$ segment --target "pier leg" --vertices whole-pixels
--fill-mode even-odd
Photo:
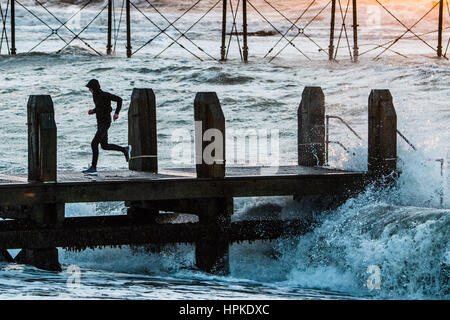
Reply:
[[[127,52],[127,56],[129,59],[132,55],[131,36],[131,15],[130,4],[130,0],[126,0],[126,22],[127,44],[126,48]]]
[[[107,40],[107,44],[106,51],[107,55],[111,55],[112,51],[112,14],[113,4],[113,0],[108,0],[108,27]]]
[[[217,198],[213,199],[203,200],[201,205],[202,209],[199,215],[199,221],[202,232],[196,244],[196,266],[202,271],[214,274],[229,274],[230,270],[229,261],[229,246],[228,237],[231,227],[231,216],[233,212],[233,203],[232,199]]]
[[[298,164],[302,166],[321,166],[325,164],[325,99],[323,91],[320,87],[306,87],[303,92],[301,102],[298,111]]]
[[[10,14],[11,32],[11,47],[10,54],[12,55],[16,55],[15,33],[15,0],[11,0]]]
[[[221,61],[225,61],[226,59],[226,27],[227,7],[227,1],[229,0],[223,0],[223,4],[222,21],[222,28],[221,47]]]
[[[197,178],[216,178],[223,179],[225,176],[225,119],[216,93],[212,92],[206,92],[202,93],[197,93],[194,104],[195,132],[195,145]],[[206,272],[217,274],[225,274],[229,273],[229,249],[228,234],[231,227],[231,216],[233,212],[233,200],[229,198],[217,198],[213,199],[200,200],[199,222],[201,226],[201,232],[199,239],[196,243],[196,264],[199,269]]]
[[[157,143],[156,103],[155,94],[152,89],[139,89],[135,88],[132,93],[130,107],[128,113],[128,139],[129,143],[132,147],[132,152],[129,164],[129,169],[136,171],[158,173]],[[152,208],[151,202],[147,201],[134,201],[125,203],[129,206],[128,213],[137,218],[147,219],[152,218],[159,214],[159,210]]]
[[[353,40],[354,44],[353,51],[353,58],[355,63],[358,62],[359,56],[358,37],[358,27],[357,6],[357,0],[353,0]]]
[[[247,0],[243,0],[242,2],[243,8],[243,56],[244,62],[248,62],[248,43],[247,20]]]
[[[392,96],[389,90],[372,90],[369,99],[369,119],[368,138],[369,142],[368,149],[368,171],[370,176],[375,180],[379,179],[386,176],[390,176],[396,172],[397,156],[397,117],[393,102]]]
[[[330,33],[329,53],[329,59],[330,61],[334,60],[334,44],[335,24],[335,20],[336,4],[336,0],[332,0],[331,14]]]
[[[444,0],[440,0],[439,3],[439,12],[438,31],[438,40],[437,53],[438,57],[442,57],[443,53],[442,40],[443,42],[443,18]]]
[[[38,96],[30,96],[27,107],[28,121],[28,161],[29,165],[28,176],[28,181],[37,183],[48,182],[55,182],[57,178],[57,130],[54,115],[53,103],[51,97],[47,95],[40,95]],[[16,262],[35,266],[39,268],[51,271],[61,271],[61,267],[58,260],[58,252],[56,248],[45,248],[41,249],[29,248],[24,248],[15,259]],[[47,226],[59,223],[64,219],[64,204],[54,203],[42,203],[31,208],[31,215],[27,218],[31,223],[37,226]]]

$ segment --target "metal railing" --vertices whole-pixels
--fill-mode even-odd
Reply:
[[[444,191],[445,189],[444,185],[445,181],[444,176],[444,171],[445,159],[443,158],[439,158],[437,159],[425,159],[428,161],[439,162],[440,164],[440,168],[441,184],[440,188],[437,192],[440,198],[440,207],[443,208],[444,206],[444,199],[445,195]],[[404,134],[403,134],[398,130],[397,129],[397,134],[415,151],[419,150],[409,141]]]
[[[326,115],[325,136],[325,155],[326,157],[325,164],[328,165],[329,157],[329,144],[333,143],[338,145],[341,147],[348,153],[350,152],[348,148],[340,142],[338,141],[330,141],[329,138],[329,120],[332,119],[336,119],[338,120],[346,126],[358,139],[362,141],[362,139],[360,135],[344,120],[341,117],[332,115]]]
[[[363,140],[361,136],[344,120],[340,116],[326,115],[325,136],[325,165],[328,165],[329,159],[329,145],[333,143],[341,147],[348,153],[350,153],[349,149],[339,141],[333,141],[329,139],[329,131],[330,119],[337,119],[349,129],[359,140]],[[440,168],[441,184],[439,190],[436,190],[439,196],[440,204],[441,209],[444,207],[445,189],[445,179],[444,174],[445,158],[439,158],[437,159],[426,159],[427,161],[431,161],[440,163]],[[416,146],[401,132],[398,130],[396,130],[397,134],[415,151],[418,150]],[[447,156],[447,159],[449,159],[450,151]]]

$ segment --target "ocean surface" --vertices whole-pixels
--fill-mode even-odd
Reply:
[[[448,60],[435,58],[436,54],[424,42],[409,34],[376,60],[379,49],[361,56],[358,64],[351,63],[345,37],[341,40],[336,62],[327,61],[329,7],[304,30],[314,43],[302,34],[293,40],[304,55],[290,45],[269,63],[270,58],[287,43],[284,39],[264,58],[281,37],[270,33],[273,29],[253,8],[249,6],[249,31],[266,35],[249,37],[249,64],[241,63],[236,36],[232,40],[227,63],[215,61],[220,57],[221,3],[185,35],[197,45],[182,37],[181,44],[195,55],[175,44],[158,56],[180,33],[172,28],[160,35],[129,59],[125,58],[124,16],[120,21],[122,1],[115,0],[114,56],[99,56],[77,39],[57,54],[65,43],[55,35],[31,52],[26,53],[60,24],[39,6],[24,0],[22,2],[36,17],[17,4],[17,56],[9,57],[3,41],[0,59],[0,174],[25,173],[27,169],[27,146],[26,105],[29,94],[50,94],[54,102],[58,132],[58,169],[82,171],[91,162],[90,142],[95,132],[95,118],[86,113],[94,105],[85,85],[91,78],[99,79],[103,88],[125,98],[121,116],[110,128],[110,142],[127,144],[127,112],[133,88],[153,88],[157,103],[159,165],[164,168],[193,165],[193,101],[197,91],[217,91],[225,115],[227,129],[278,130],[280,164],[294,164],[297,157],[297,111],[304,86],[321,86],[326,96],[327,114],[340,116],[362,136],[362,142],[340,123],[331,120],[330,138],[347,146],[349,153],[336,144],[330,146],[330,166],[354,170],[365,170],[367,161],[367,106],[370,89],[391,89],[397,113],[399,130],[416,146],[417,152],[399,138],[398,147],[401,175],[395,187],[389,190],[372,186],[337,209],[325,212],[295,202],[289,197],[236,199],[233,219],[284,218],[300,217],[306,213],[315,215],[315,228],[307,235],[274,241],[232,244],[230,250],[231,275],[225,277],[211,276],[194,269],[194,246],[183,244],[164,247],[160,252],[149,252],[139,248],[99,248],[76,252],[59,249],[63,273],[48,272],[24,265],[0,263],[0,298],[137,299],[450,299],[450,184],[448,166],[450,158],[450,64]],[[405,31],[404,27],[372,1],[360,1],[360,53],[393,39]],[[169,24],[143,1],[136,5],[156,24],[151,23],[133,8],[132,17],[132,45],[134,51],[157,34]],[[127,213],[123,203],[67,204],[66,216],[87,216]],[[409,26],[413,25],[435,3],[423,0],[411,5],[394,1],[383,2]],[[93,48],[104,53],[106,45],[106,16],[104,11],[81,35]],[[289,23],[262,0],[253,0],[252,4],[281,32],[288,31]],[[171,22],[195,2],[156,1],[155,6]],[[174,25],[182,31],[194,24],[215,2],[204,0]],[[104,7],[102,1],[85,7],[77,21],[66,24],[77,34]],[[100,150],[99,170],[128,169],[122,155]],[[277,1],[276,6],[292,21],[296,20],[309,1]],[[80,8],[80,4],[73,5],[48,2],[44,5],[64,21]],[[437,30],[435,9],[415,27],[417,35]],[[175,132],[187,132],[184,163],[172,151],[179,146]],[[304,27],[327,2],[316,1],[298,24]],[[375,267],[380,273],[380,289],[367,285]],[[444,50],[448,40],[450,15],[445,14]],[[57,33],[68,42],[74,34],[62,27]],[[436,48],[436,32],[422,37]],[[341,28],[341,15],[338,10],[336,38]],[[351,42],[351,20],[347,20],[346,29]],[[236,26],[240,33],[242,23],[240,10]],[[246,153],[245,146],[237,145],[237,152]],[[290,30],[287,35],[294,37],[298,32]],[[45,20],[50,29],[35,17]],[[347,1],[341,1],[344,12]]]

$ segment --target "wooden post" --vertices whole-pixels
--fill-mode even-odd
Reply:
[[[248,62],[248,44],[247,40],[248,36],[247,29],[247,0],[243,0],[242,4],[243,6],[243,56],[244,62]]]
[[[152,89],[139,89],[135,88],[132,93],[130,107],[128,111],[128,139],[129,143],[132,147],[132,151],[131,158],[129,162],[129,169],[131,170],[158,173],[157,144],[156,104],[154,93]]]
[[[28,128],[28,181],[46,181],[47,177],[51,181],[56,181],[56,125],[54,122],[54,112],[52,98],[48,95],[30,95],[27,106]],[[41,162],[41,157],[50,157],[46,163]],[[45,154],[41,154],[41,149],[46,152],[46,148],[50,148]],[[41,130],[44,135],[41,140]],[[43,125],[41,129],[41,121],[43,121]]]
[[[12,55],[16,55],[15,36],[15,0],[11,0],[10,16],[11,30],[11,47],[10,54]]]
[[[298,111],[298,163],[302,166],[320,166],[325,164],[325,99],[323,91],[320,87],[306,87],[303,92],[301,102]]]
[[[212,92],[206,92],[204,93],[197,93],[194,104],[195,132],[196,166],[197,174],[197,178],[225,178],[225,119],[216,93]],[[233,212],[233,200],[225,198],[216,198],[212,199],[199,200],[199,223],[201,227],[201,232],[199,239],[196,243],[196,264],[199,269],[206,272],[217,274],[225,274],[229,273],[229,249],[228,236],[231,226],[231,216]]]
[[[156,105],[155,95],[152,89],[140,89],[134,88],[132,93],[130,107],[128,111],[128,143],[132,148],[131,157],[129,161],[129,170],[158,173],[157,143]],[[127,213],[137,219],[144,220],[153,220],[160,213],[151,201],[131,201],[124,203],[129,207]]]
[[[438,40],[437,53],[438,57],[442,57],[443,51],[442,52],[443,30],[443,16],[444,0],[440,0],[439,5],[439,13],[438,32]]]
[[[202,93],[197,93],[194,104],[194,118],[196,123],[195,128],[195,144],[196,164],[197,176],[200,178],[223,178],[225,175],[225,120],[218,97],[215,92],[204,92]]]
[[[54,112],[52,98],[48,95],[33,95],[29,97],[27,108],[28,128],[28,178],[29,182],[45,183],[52,182],[56,182],[57,174],[57,129],[54,117]],[[61,267],[58,260],[58,252],[56,248],[35,249],[31,248],[23,248],[14,260],[18,263],[28,264],[43,269],[53,271],[61,271]],[[64,204],[58,203],[42,203],[31,208],[31,215],[27,218],[38,226],[54,225],[60,222],[64,219]]]
[[[353,39],[354,43],[353,54],[354,61],[355,63],[358,62],[359,55],[358,40],[358,26],[357,7],[357,0],[353,0]]]
[[[130,4],[130,0],[126,0],[126,20],[127,44],[126,48],[127,52],[127,56],[129,59],[132,55],[131,36],[131,19]]]
[[[219,198],[201,200],[201,209],[199,213],[199,223],[201,227],[201,233],[196,244],[196,265],[199,270],[210,273],[224,275],[229,274],[230,270],[229,261],[229,245],[228,236],[231,231],[231,217],[233,213],[233,199]]]
[[[225,61],[226,59],[226,27],[227,7],[227,1],[229,0],[223,0],[223,4],[222,21],[222,35],[221,42],[222,40],[221,49],[221,61]]]
[[[108,27],[107,40],[107,44],[106,51],[107,55],[111,55],[112,51],[112,14],[113,4],[113,0],[108,0]]]
[[[368,171],[373,179],[377,179],[390,175],[396,171],[397,155],[397,117],[393,102],[392,96],[389,90],[372,90],[369,99],[369,118],[368,137],[369,141],[368,150]]]
[[[330,61],[334,60],[334,42],[335,24],[335,20],[336,4],[336,0],[332,0],[331,14],[330,33],[329,53],[329,59]]]
[[[56,182],[57,178],[57,130],[55,121],[53,113],[40,113],[39,132],[39,180],[45,182]]]

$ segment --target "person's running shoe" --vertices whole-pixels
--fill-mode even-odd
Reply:
[[[125,147],[125,157],[127,162],[129,162],[129,161],[131,157],[132,146],[131,145],[127,145],[129,146]]]
[[[98,174],[96,169],[91,166],[86,170],[82,171],[84,174],[93,176],[97,176]]]

